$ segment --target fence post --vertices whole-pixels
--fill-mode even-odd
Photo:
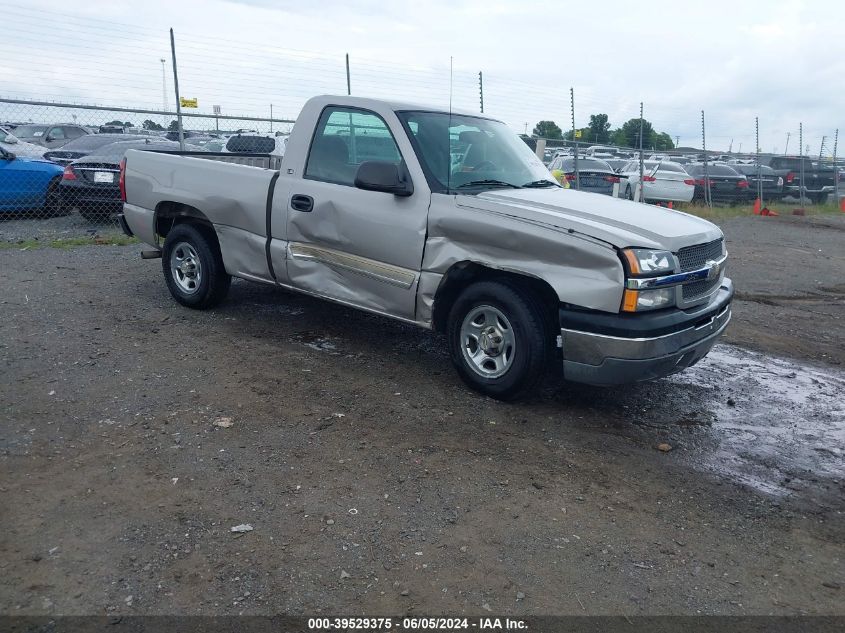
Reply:
[[[482,71],[479,71],[478,75],[479,79],[479,84],[480,106],[480,112],[484,114],[484,107],[483,84],[483,78]]]
[[[578,162],[578,142],[575,140],[576,136],[575,120],[574,97],[574,88],[570,87],[571,99],[571,111],[572,133],[572,138],[574,145],[574,160],[575,182],[575,186],[576,190],[580,190],[580,182]]]
[[[643,132],[644,122],[643,118],[644,110],[643,101],[640,104],[640,112],[639,145],[639,194],[636,199],[640,202],[645,202],[644,191],[644,167],[643,144]]]
[[[839,169],[837,163],[838,135],[838,129],[836,129],[834,137],[833,156],[834,178],[834,189],[835,197],[834,202],[837,206],[840,204],[839,199]]]
[[[176,101],[177,119],[178,135],[180,147],[180,151],[184,151],[184,133],[182,121],[181,104],[179,90],[177,67],[176,58],[174,32],[171,27],[170,32],[171,47],[175,90]]]
[[[799,203],[803,208],[804,204],[804,181],[805,175],[804,164],[803,129],[803,123],[799,121],[799,152],[800,170],[799,193]]]
[[[763,196],[761,164],[760,163],[760,154],[759,131],[759,117],[755,117],[755,134],[756,162],[757,184],[757,197],[760,201],[761,209],[764,205]]]
[[[712,198],[710,194],[710,186],[708,172],[708,166],[706,144],[705,119],[705,113],[703,109],[701,112],[702,136],[702,146],[704,158],[703,163],[703,174],[704,182],[703,186],[705,202],[712,209]]]

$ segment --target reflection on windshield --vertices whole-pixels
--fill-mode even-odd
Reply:
[[[428,176],[433,191],[475,193],[482,190],[506,187],[519,188],[528,185],[537,187],[539,181],[549,182],[551,186],[557,186],[549,172],[528,146],[503,123],[477,117],[436,112],[397,112],[405,125]]]

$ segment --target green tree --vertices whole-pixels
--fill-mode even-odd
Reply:
[[[635,148],[639,148],[640,144],[640,118],[633,118],[624,123],[621,128],[614,130],[611,135],[611,140],[614,145],[618,145]],[[643,140],[642,147],[651,149],[653,145],[653,140],[654,130],[652,125],[648,120],[643,120],[642,127]]]
[[[148,119],[143,122],[142,126],[144,129],[158,131],[164,130],[163,126],[152,120]]]
[[[674,149],[675,146],[671,137],[668,133],[663,132],[659,133],[655,133],[652,139],[652,143],[655,149],[664,151]]]
[[[178,120],[172,120],[167,129],[170,131],[178,131]]]
[[[598,143],[603,144],[609,142],[609,133],[610,127],[609,118],[607,114],[600,113],[591,115],[587,134],[588,138],[586,140],[592,143]]]
[[[549,139],[562,139],[562,132],[560,127],[552,121],[548,121],[544,120],[537,123],[534,128],[532,134],[532,136]]]
[[[117,120],[113,120],[103,124],[106,126],[120,127],[124,127],[131,126],[131,124],[122,122],[122,121]]]
[[[131,122],[127,121],[123,123],[124,128],[125,127],[134,127],[134,124]]]

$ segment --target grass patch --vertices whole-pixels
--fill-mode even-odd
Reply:
[[[713,209],[701,204],[682,204],[675,204],[675,209],[707,219],[723,219],[735,217],[749,216],[753,215],[753,204],[747,204],[732,206],[713,206]],[[818,215],[842,213],[836,204],[830,203],[820,205],[809,204],[804,206],[805,215]],[[796,202],[792,203],[779,202],[775,203],[767,203],[765,207],[781,216],[793,215],[793,210],[800,208],[800,204]]]
[[[0,250],[27,250],[43,248],[71,249],[76,247],[96,245],[117,246],[122,246],[139,243],[137,238],[124,235],[110,235],[104,236],[66,238],[48,240],[29,239],[16,242],[0,242]]]

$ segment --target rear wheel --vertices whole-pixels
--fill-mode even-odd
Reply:
[[[632,189],[630,185],[626,185],[625,195],[627,199],[633,201],[634,198]]]
[[[39,217],[47,218],[67,215],[68,211],[63,205],[60,190],[61,177],[57,177],[50,181],[45,194],[45,203],[39,214]]]
[[[821,194],[811,194],[808,196],[810,200],[813,204],[823,204],[827,201],[828,195],[823,193]]]
[[[188,224],[178,224],[170,230],[164,244],[162,256],[163,271],[168,288],[176,301],[185,306],[197,309],[207,309],[215,306],[226,298],[232,278],[226,273],[217,241],[212,229]]]
[[[472,388],[496,399],[511,400],[527,395],[537,386],[545,374],[553,355],[549,322],[542,304],[536,297],[508,280],[479,282],[467,288],[457,299],[450,312],[447,331],[451,359],[463,381]]]

